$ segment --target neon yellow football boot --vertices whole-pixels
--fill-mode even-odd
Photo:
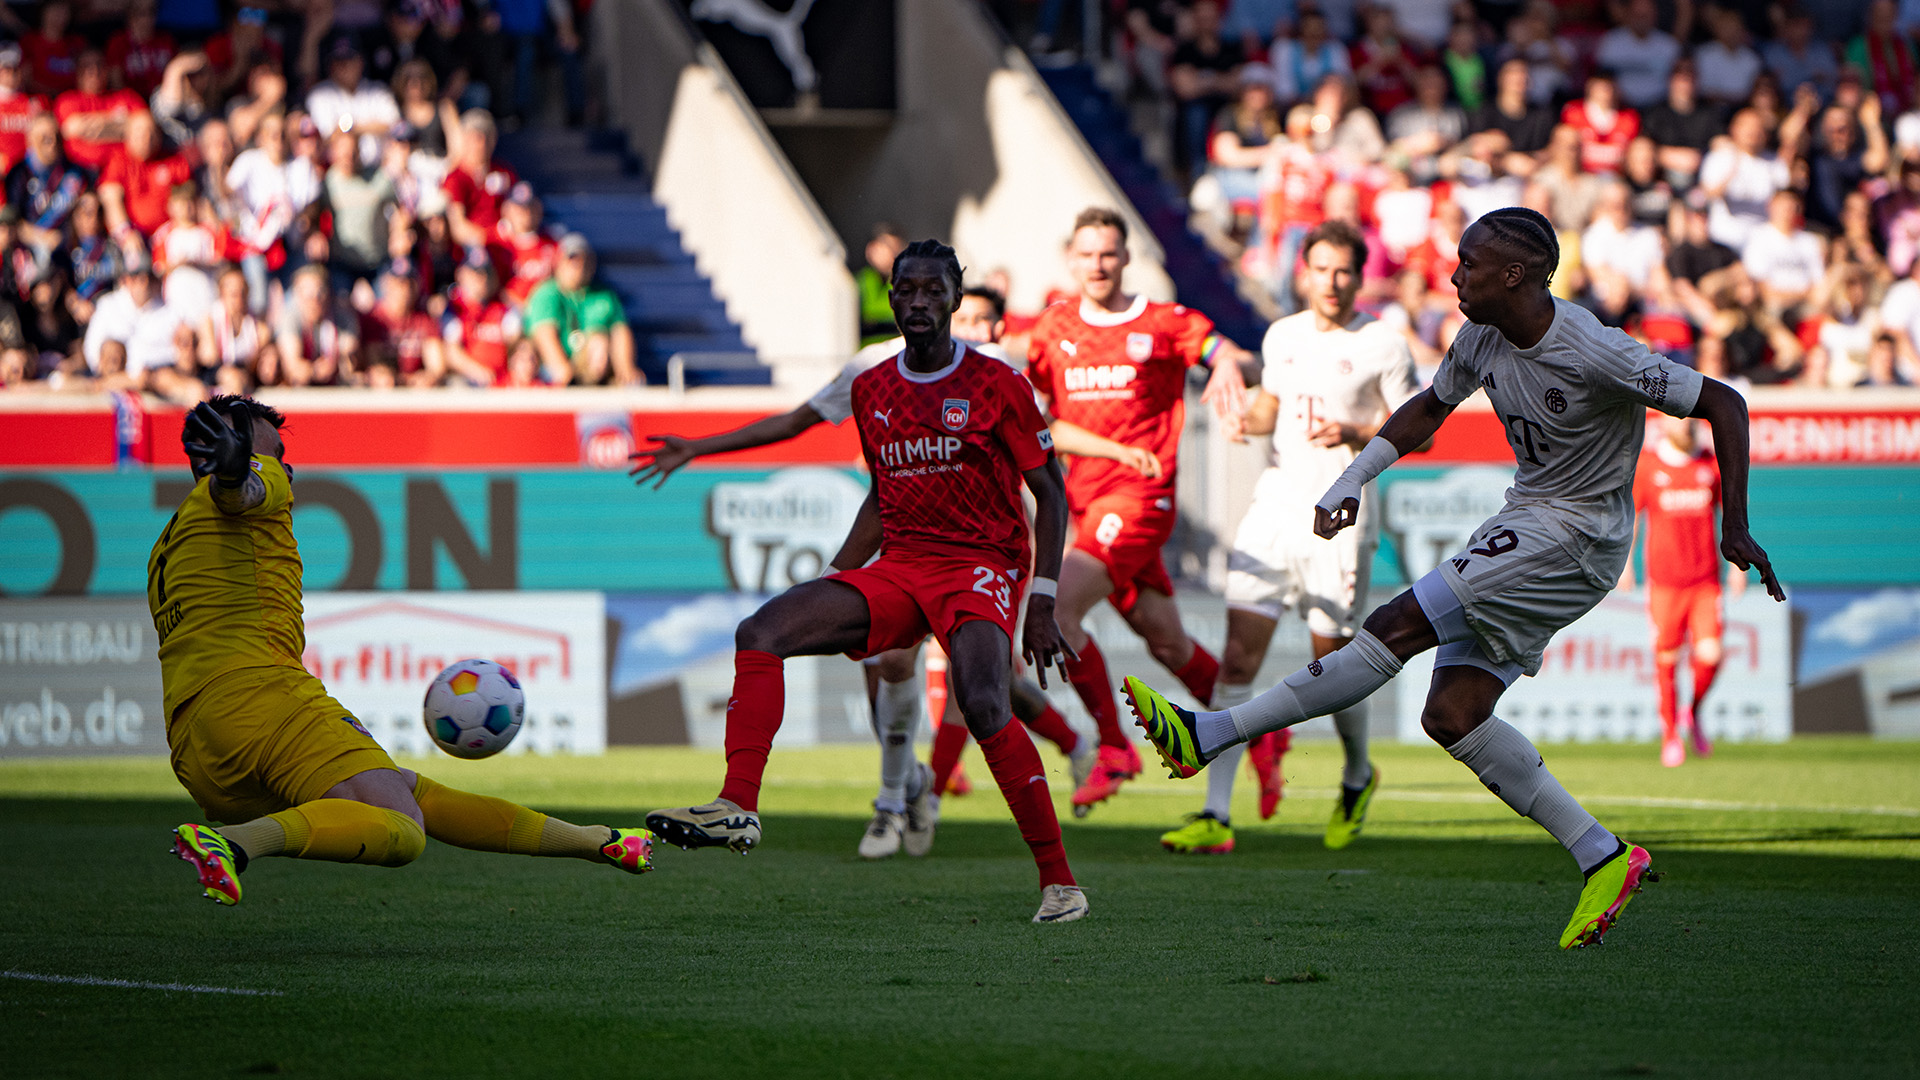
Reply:
[[[1624,844],[1623,849],[1598,866],[1588,875],[1574,913],[1560,939],[1561,949],[1581,948],[1601,942],[1604,934],[1616,924],[1624,908],[1645,883],[1655,879],[1650,872],[1650,854],[1638,845]]]
[[[1184,779],[1196,775],[1207,763],[1201,753],[1193,714],[1179,708],[1139,679],[1127,676],[1124,683],[1126,700],[1136,717],[1136,724],[1141,727],[1169,770],[1169,778]]]
[[[635,829],[612,829],[610,841],[601,847],[601,856],[611,864],[633,874],[645,873],[654,869],[653,858],[654,834],[645,828]]]
[[[1351,844],[1361,831],[1372,800],[1379,786],[1380,772],[1378,767],[1369,761],[1371,774],[1367,783],[1349,803],[1347,789],[1343,788],[1338,796],[1324,836],[1324,846],[1331,850],[1340,850]]]
[[[189,823],[177,826],[171,852],[194,867],[206,898],[229,907],[240,902],[242,891],[239,880],[238,859],[230,843],[222,834],[207,826]]]
[[[1189,816],[1189,822],[1183,827],[1167,832],[1160,837],[1160,844],[1169,851],[1180,854],[1229,854],[1235,846],[1232,828],[1206,812]]]

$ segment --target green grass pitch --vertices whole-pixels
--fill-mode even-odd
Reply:
[[[1569,857],[1433,746],[1376,746],[1385,783],[1366,836],[1340,854],[1319,844],[1339,763],[1336,743],[1307,741],[1288,758],[1289,795],[1273,823],[1254,823],[1251,783],[1241,784],[1239,851],[1226,857],[1171,857],[1155,841],[1202,797],[1201,783],[1144,779],[1065,833],[1093,913],[1075,925],[1030,925],[1038,897],[1032,865],[976,751],[968,751],[976,794],[952,799],[932,857],[867,865],[854,856],[876,767],[870,747],[775,752],[764,804],[765,846],[749,856],[664,849],[645,878],[583,863],[470,853],[432,843],[421,860],[399,871],[264,859],[247,873],[244,904],[227,911],[198,898],[188,867],[164,853],[168,828],[195,815],[161,760],[0,762],[0,1026],[5,1077],[807,1077],[1890,1076],[1920,1072],[1920,745],[1819,738],[1780,746],[1726,746],[1715,758],[1664,771],[1652,746],[1548,746],[1547,762],[1614,830],[1649,847],[1664,878],[1644,891],[1603,947],[1567,954],[1554,947],[1580,883]],[[619,751],[597,759],[410,760],[445,783],[515,798],[581,821],[634,825],[649,807],[709,799],[722,769],[716,752]],[[264,991],[250,996],[44,980],[45,976]],[[1049,757],[1062,807],[1063,762]]]

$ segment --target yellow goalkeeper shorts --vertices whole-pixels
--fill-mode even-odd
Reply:
[[[216,678],[168,718],[167,733],[174,773],[212,822],[239,823],[318,799],[338,783],[367,770],[398,768],[353,714],[329,695],[323,683],[302,668],[278,666],[234,670]]]

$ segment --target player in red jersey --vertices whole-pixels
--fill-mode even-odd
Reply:
[[[25,157],[27,128],[33,116],[48,111],[47,101],[37,95],[26,93],[23,89],[23,59],[20,47],[14,43],[0,44],[0,173]]]
[[[1030,333],[1028,378],[1049,402],[1052,415],[1072,427],[1053,429],[1059,450],[1075,456],[1067,486],[1077,537],[1062,567],[1058,613],[1062,630],[1076,655],[1065,671],[1100,731],[1100,760],[1072,798],[1076,816],[1111,796],[1141,769],[1139,755],[1119,724],[1115,694],[1102,653],[1081,624],[1102,598],[1109,600],[1159,660],[1203,703],[1211,702],[1219,662],[1184,631],[1160,552],[1175,526],[1175,476],[1188,368],[1211,364],[1215,370],[1205,398],[1232,418],[1240,415],[1245,384],[1239,366],[1251,356],[1215,333],[1212,322],[1196,310],[1126,294],[1120,284],[1128,260],[1126,222],[1112,210],[1090,207],[1076,219],[1067,257],[1081,295],[1048,307]],[[1084,453],[1083,431],[1137,453],[1136,457]]]
[[[950,656],[961,707],[1039,867],[1043,898],[1035,922],[1066,922],[1084,916],[1088,905],[1069,868],[1040,757],[1022,727],[1011,724],[1010,689],[1013,634],[1029,556],[1036,556],[1022,654],[1041,671],[1066,649],[1054,617],[1054,596],[1066,526],[1066,498],[1046,426],[1018,373],[952,340],[949,326],[961,294],[961,271],[951,249],[931,240],[908,245],[894,263],[889,298],[907,347],[895,358],[854,378],[851,399],[873,485],[830,577],[795,585],[742,622],[736,633],[736,675],[726,723],[727,776],[718,799],[706,805],[652,812],[669,840],[684,847],[727,846],[744,853],[761,841],[758,796],[771,744],[784,709],[784,658],[842,652],[860,657],[913,644],[932,631]],[[1037,552],[1032,551],[1018,487],[1023,480],[1036,499]]]
[[[1649,596],[1649,610],[1655,633],[1655,670],[1663,732],[1661,762],[1670,768],[1683,764],[1687,753],[1679,729],[1688,729],[1696,755],[1708,756],[1712,750],[1698,712],[1716,677],[1722,657],[1721,572],[1714,518],[1721,501],[1720,474],[1714,455],[1699,444],[1692,420],[1667,418],[1657,447],[1642,454],[1633,487],[1635,513],[1646,517],[1645,575]],[[1677,704],[1677,663],[1683,642],[1691,644],[1691,701],[1682,724]],[[1728,593],[1737,597],[1745,591],[1746,575],[1734,572],[1728,582]],[[1635,586],[1630,558],[1619,587],[1630,590]]]

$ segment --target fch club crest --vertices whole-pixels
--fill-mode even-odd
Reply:
[[[960,431],[965,429],[970,413],[970,399],[943,399],[942,420],[947,430]]]

